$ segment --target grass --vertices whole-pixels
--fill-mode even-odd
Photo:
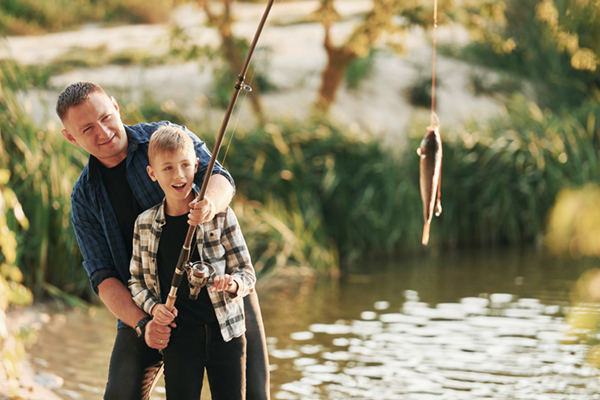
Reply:
[[[346,265],[371,259],[397,257],[410,253],[463,246],[486,246],[517,245],[539,241],[544,231],[546,217],[560,189],[600,182],[598,158],[598,104],[590,103],[564,113],[543,110],[521,97],[513,97],[509,104],[507,114],[495,121],[470,125],[456,132],[442,131],[443,146],[442,215],[433,221],[430,245],[425,250],[420,243],[423,220],[418,181],[418,158],[415,152],[428,123],[414,123],[409,130],[409,144],[405,153],[397,154],[384,150],[367,132],[350,133],[348,128],[327,122],[275,121],[261,128],[236,132],[225,165],[237,180],[235,207],[259,271],[264,274],[282,265],[308,265],[324,274],[335,275]],[[85,297],[91,294],[70,222],[70,191],[88,156],[63,139],[57,126],[36,127],[17,101],[13,83],[23,79],[13,64],[5,63],[1,65],[0,129],[2,140],[0,159],[12,173],[7,185],[18,197],[30,222],[27,230],[9,215],[7,222],[19,245],[16,263],[24,273],[27,285],[39,293],[46,283],[67,293]],[[122,104],[126,123],[166,119],[185,124],[175,108],[148,100],[141,106]],[[211,145],[215,135],[189,120],[186,125]]]
[[[116,24],[160,23],[167,22],[171,12],[175,5],[182,1],[170,0],[111,0],[103,1],[43,0],[4,0],[0,12],[0,34],[7,35],[33,35],[79,28],[82,24],[91,23]]]
[[[110,53],[106,45],[93,48],[74,47],[67,53],[60,56],[45,65],[21,65],[11,59],[0,60],[4,66],[5,73],[12,75],[13,79],[6,80],[6,85],[12,89],[47,88],[51,77],[57,75],[71,71],[77,68],[96,68],[111,65],[127,65],[150,66],[166,64],[172,61],[168,55],[152,55],[141,51],[127,50],[114,54]]]

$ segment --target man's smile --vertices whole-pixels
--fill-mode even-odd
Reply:
[[[116,135],[114,133],[106,142],[100,143],[99,142],[99,146],[101,146],[109,144],[113,141]]]

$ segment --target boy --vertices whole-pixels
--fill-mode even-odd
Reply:
[[[195,196],[193,180],[198,164],[191,139],[183,130],[174,126],[163,126],[151,136],[148,151],[150,165],[146,168],[150,178],[159,183],[165,194],[163,202],[140,214],[135,224],[129,286],[135,303],[153,317],[153,321],[160,325],[173,327],[167,346],[164,350],[166,397],[173,399],[199,399],[202,387],[204,368],[206,368],[213,399],[244,399],[246,353],[245,326],[242,298],[253,291],[256,279],[246,244],[233,211],[229,208],[215,215],[214,219],[199,226],[196,230],[196,241],[191,260],[208,262],[214,269],[214,283],[202,288],[197,300],[190,300],[188,283],[182,281],[173,312],[169,311],[165,305],[175,267],[187,233],[189,205]]]

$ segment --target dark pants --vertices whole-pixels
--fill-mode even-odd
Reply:
[[[118,330],[110,361],[108,381],[104,398],[106,400],[149,400],[151,389],[162,372],[162,357],[159,352],[146,346],[145,342],[137,337],[135,332],[131,327]],[[270,400],[268,358],[264,328],[257,295],[253,292],[244,298],[246,325],[247,356],[246,373],[246,400]]]
[[[246,339],[244,335],[234,338],[227,342],[223,340],[218,323],[208,325],[194,326],[179,326],[172,331],[168,347],[164,351],[164,368],[167,400],[199,400],[202,388],[205,367],[210,386],[212,400],[245,400]]]

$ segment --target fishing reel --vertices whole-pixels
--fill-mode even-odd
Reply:
[[[214,274],[215,271],[212,265],[203,261],[196,261],[198,262],[189,263],[188,265],[187,272],[190,291],[190,296],[188,297],[192,300],[196,300],[201,289],[203,287],[207,284]]]

